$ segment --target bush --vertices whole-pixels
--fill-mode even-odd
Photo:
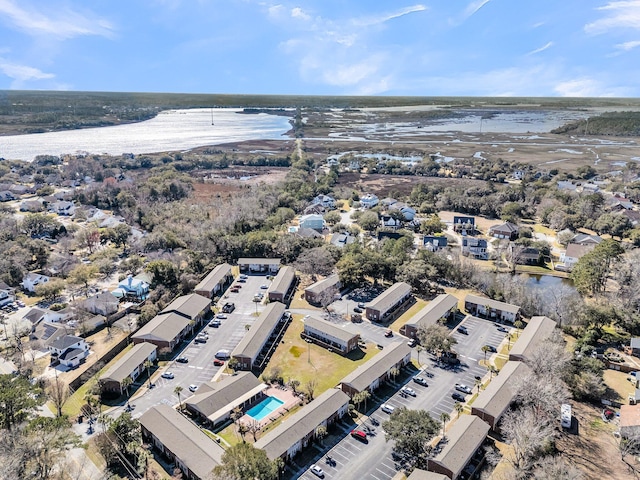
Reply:
[[[48,308],[53,311],[58,311],[62,310],[68,306],[68,304],[66,303],[57,303],[52,305]]]

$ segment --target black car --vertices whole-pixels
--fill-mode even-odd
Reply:
[[[356,313],[361,313],[364,311],[361,308],[357,307],[355,307],[353,311]]]
[[[459,402],[465,402],[465,396],[458,392],[453,392],[451,396],[453,399]]]
[[[457,329],[458,332],[464,334],[464,335],[468,335],[468,330],[463,326],[459,326]]]
[[[183,356],[176,358],[176,362],[181,363],[188,363],[188,358]]]
[[[489,352],[491,352],[495,353],[497,351],[496,348],[490,345],[486,345],[482,348],[485,349]]]

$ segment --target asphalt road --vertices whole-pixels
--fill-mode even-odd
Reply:
[[[456,331],[452,332],[458,343],[454,348],[460,355],[461,364],[455,368],[438,364],[428,353],[421,353],[422,370],[403,373],[392,386],[379,390],[370,401],[369,419],[362,424],[362,428],[368,427],[373,433],[366,444],[349,437],[349,430],[342,431],[344,438],[332,448],[322,454],[318,454],[313,461],[289,478],[301,478],[309,480],[317,477],[308,470],[313,462],[317,464],[324,470],[326,479],[339,479],[356,478],[380,480],[392,478],[401,467],[391,457],[394,442],[386,442],[381,424],[390,417],[380,409],[381,404],[386,403],[396,408],[422,409],[430,412],[433,417],[439,421],[441,413],[446,412],[452,419],[456,417],[454,406],[456,402],[450,395],[455,391],[455,383],[462,383],[473,389],[476,376],[483,377],[488,374],[486,368],[478,364],[484,357],[481,347],[486,344],[498,347],[505,337],[505,333],[498,330],[497,325],[490,321],[469,316],[462,322],[470,334],[465,335]],[[368,323],[346,324],[345,328],[359,330],[365,340],[386,344],[403,337],[396,334],[394,338],[383,337],[385,328]],[[406,385],[416,391],[416,396],[401,396],[399,390]],[[424,387],[412,381],[414,376],[421,376],[427,380],[428,386]],[[329,465],[325,460],[327,454],[335,460],[335,464]],[[379,426],[372,425],[371,417],[379,422]],[[417,358],[415,348],[413,356]]]
[[[253,275],[248,277],[245,283],[234,282],[242,287],[238,293],[228,293],[226,298],[221,299],[219,307],[227,301],[234,302],[236,306],[235,310],[231,313],[226,314],[228,318],[220,320],[222,324],[217,328],[206,325],[201,331],[208,333],[209,337],[207,343],[183,342],[182,348],[177,349],[174,358],[184,356],[188,358],[189,362],[185,364],[172,361],[165,367],[157,370],[152,376],[152,381],[156,387],[149,389],[143,385],[140,390],[141,394],[135,394],[129,403],[136,406],[132,413],[134,418],[141,416],[144,412],[153,406],[163,403],[173,406],[180,402],[174,390],[179,384],[183,389],[180,395],[180,400],[184,400],[194,394],[187,389],[191,384],[198,385],[211,380],[220,373],[221,367],[213,365],[215,353],[223,348],[231,353],[246,333],[246,326],[254,323],[259,313],[265,308],[265,304],[252,302],[255,293],[262,292],[266,295],[266,289],[260,289],[262,285],[269,285],[270,281],[264,276]],[[174,374],[175,379],[163,379],[160,374],[168,370]],[[125,405],[112,410],[113,414],[117,415],[123,411]]]

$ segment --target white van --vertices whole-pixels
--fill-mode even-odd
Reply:
[[[215,354],[215,358],[222,360],[228,360],[230,357],[230,352],[227,350],[220,350]]]

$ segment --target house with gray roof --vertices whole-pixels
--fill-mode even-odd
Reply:
[[[445,475],[452,480],[457,480],[465,471],[465,478],[471,478],[482,462],[482,458],[475,458],[477,452],[481,452],[481,448],[490,429],[489,425],[477,417],[469,415],[461,415],[447,433],[448,441],[441,452],[427,461],[427,470],[436,473]]]
[[[281,458],[285,461],[292,459],[297,453],[310,444],[316,435],[317,428],[321,426],[328,428],[339,419],[348,413],[349,397],[339,389],[331,388],[284,420],[279,425],[265,434],[254,444],[255,448],[263,449],[270,460]]]
[[[519,230],[518,226],[510,222],[505,222],[505,223],[498,225],[491,226],[488,231],[488,235],[496,238],[503,239],[515,240],[518,236]]]
[[[509,360],[516,361],[524,361],[546,340],[550,337],[556,327],[556,322],[545,316],[533,316],[514,344],[509,354]]]
[[[118,311],[119,303],[119,299],[109,292],[102,292],[86,299],[82,304],[84,309],[94,314],[99,315],[108,316]]]
[[[171,351],[185,338],[193,331],[193,326],[190,319],[173,312],[172,313],[160,314],[155,317],[137,331],[131,338],[134,343],[142,343],[146,342],[154,344],[160,349],[166,348]]]
[[[448,294],[441,294],[436,297],[417,313],[404,325],[400,329],[400,333],[411,338],[415,338],[419,329],[436,324],[442,320],[445,322],[454,316],[458,309],[458,300],[455,296]]]
[[[134,381],[144,372],[146,361],[155,362],[157,355],[157,346],[151,343],[140,343],[134,345],[128,352],[119,359],[113,362],[111,366],[100,376],[98,382],[102,392],[116,392],[122,396],[123,388],[122,383],[127,377]]]
[[[290,316],[285,314],[285,305],[279,302],[275,302],[269,304],[254,323],[232,352],[231,356],[238,360],[239,364],[238,368],[244,370],[260,369],[271,351],[275,348],[277,342],[284,332],[290,320]]]
[[[305,300],[312,305],[320,305],[330,300],[333,301],[335,295],[339,293],[341,284],[338,274],[333,274],[307,287],[304,292]]]
[[[367,390],[371,393],[390,377],[391,370],[395,368],[400,368],[408,364],[411,358],[411,348],[403,341],[398,341],[385,346],[383,350],[377,354],[367,362],[361,365],[341,381],[341,390],[351,397],[357,393]]]
[[[357,238],[349,233],[333,233],[330,239],[330,243],[338,248],[342,248],[346,246],[355,242]]]
[[[139,419],[143,441],[161,453],[163,457],[182,471],[185,479],[192,480],[204,480],[210,478],[212,470],[221,463],[224,449],[186,417],[167,405],[159,404],[146,411]]]
[[[235,375],[227,376],[217,382],[206,382],[200,385],[195,394],[187,399],[184,404],[189,412],[211,426],[215,426],[228,420],[233,410],[238,407],[244,412],[265,398],[264,392],[269,386],[261,382],[252,372],[239,372]]]
[[[465,307],[466,311],[473,315],[480,315],[488,318],[511,322],[512,323],[521,318],[520,307],[518,306],[498,301],[485,297],[468,294],[465,298]]]
[[[357,348],[360,335],[349,331],[333,323],[310,316],[304,319],[304,328],[302,336],[309,339],[314,342],[339,353],[345,355]]]
[[[394,284],[373,300],[366,305],[366,315],[369,320],[377,322],[382,322],[387,320],[395,314],[400,313],[408,305],[409,301],[412,297],[411,286],[404,282],[399,282]]]
[[[177,297],[166,307],[159,313],[163,314],[170,313],[175,313],[188,319],[193,321],[197,324],[201,324],[206,316],[211,312],[211,302],[209,299],[198,294],[190,294]]]
[[[70,335],[62,335],[47,345],[47,347],[51,355],[51,360],[52,364],[59,363],[69,368],[75,368],[90,354],[89,347],[83,338]]]
[[[497,430],[498,425],[503,415],[509,408],[515,399],[519,382],[530,372],[529,368],[524,362],[508,361],[500,371],[498,375],[492,379],[490,383],[478,396],[472,405],[471,414],[478,417],[490,425],[492,430]]]
[[[224,263],[211,270],[194,289],[195,293],[212,300],[216,296],[221,295],[227,285],[233,282],[234,278],[232,272],[232,267],[228,263]]]
[[[295,268],[290,266],[285,266],[281,268],[269,287],[267,294],[269,301],[276,301],[284,303],[287,303],[291,296],[296,283],[296,279]]]

